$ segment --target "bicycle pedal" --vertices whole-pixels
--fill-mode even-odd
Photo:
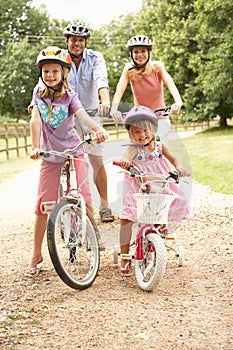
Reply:
[[[175,241],[176,238],[174,234],[170,233],[171,234],[167,233],[169,234],[165,235],[165,237],[164,237],[166,241]]]
[[[99,246],[99,251],[105,251],[106,249],[107,248],[103,246]]]

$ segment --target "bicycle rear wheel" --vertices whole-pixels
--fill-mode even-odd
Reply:
[[[144,260],[135,260],[135,275],[137,282],[141,289],[148,291],[152,291],[162,280],[164,276],[166,268],[166,260],[167,262],[166,253],[166,248],[163,239],[159,235],[154,233],[149,233],[151,234],[146,235],[143,241],[143,250]]]
[[[95,230],[95,223],[93,218],[87,210],[87,218],[86,239],[84,243],[82,243],[82,226],[81,209],[76,203],[71,200],[63,199],[54,207],[48,221],[47,232],[47,240],[49,253],[55,269],[61,280],[71,288],[82,290],[91,286],[95,279],[99,268],[100,256],[98,242]]]

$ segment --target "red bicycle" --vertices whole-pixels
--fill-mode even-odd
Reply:
[[[168,223],[168,212],[171,204],[175,198],[175,195],[162,193],[170,181],[179,182],[179,177],[176,171],[169,172],[167,176],[159,174],[146,174],[140,171],[135,165],[131,164],[129,168],[123,171],[127,173],[132,177],[138,177],[140,184],[140,192],[134,195],[137,203],[137,218],[139,225],[135,240],[130,246],[136,246],[135,253],[132,257],[135,262],[135,277],[140,288],[146,291],[152,291],[162,280],[165,273],[167,261],[167,249],[175,251],[175,255],[178,259],[179,266],[182,266],[184,261],[184,252],[182,244],[178,246],[178,252],[173,248],[166,245],[170,235],[163,234],[162,228]],[[118,263],[119,247],[114,248],[114,263]],[[113,164],[120,166],[120,161],[113,161]],[[142,180],[146,177],[148,181]]]

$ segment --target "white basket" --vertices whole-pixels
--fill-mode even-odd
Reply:
[[[170,206],[172,202],[176,197],[172,195],[162,194],[149,194],[140,193],[134,194],[137,204],[137,219],[139,223],[160,224],[167,224],[168,220],[168,214]]]

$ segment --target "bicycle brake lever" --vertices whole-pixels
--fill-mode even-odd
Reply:
[[[179,175],[177,171],[173,171],[169,172],[169,177],[174,179],[176,183],[179,183]]]

